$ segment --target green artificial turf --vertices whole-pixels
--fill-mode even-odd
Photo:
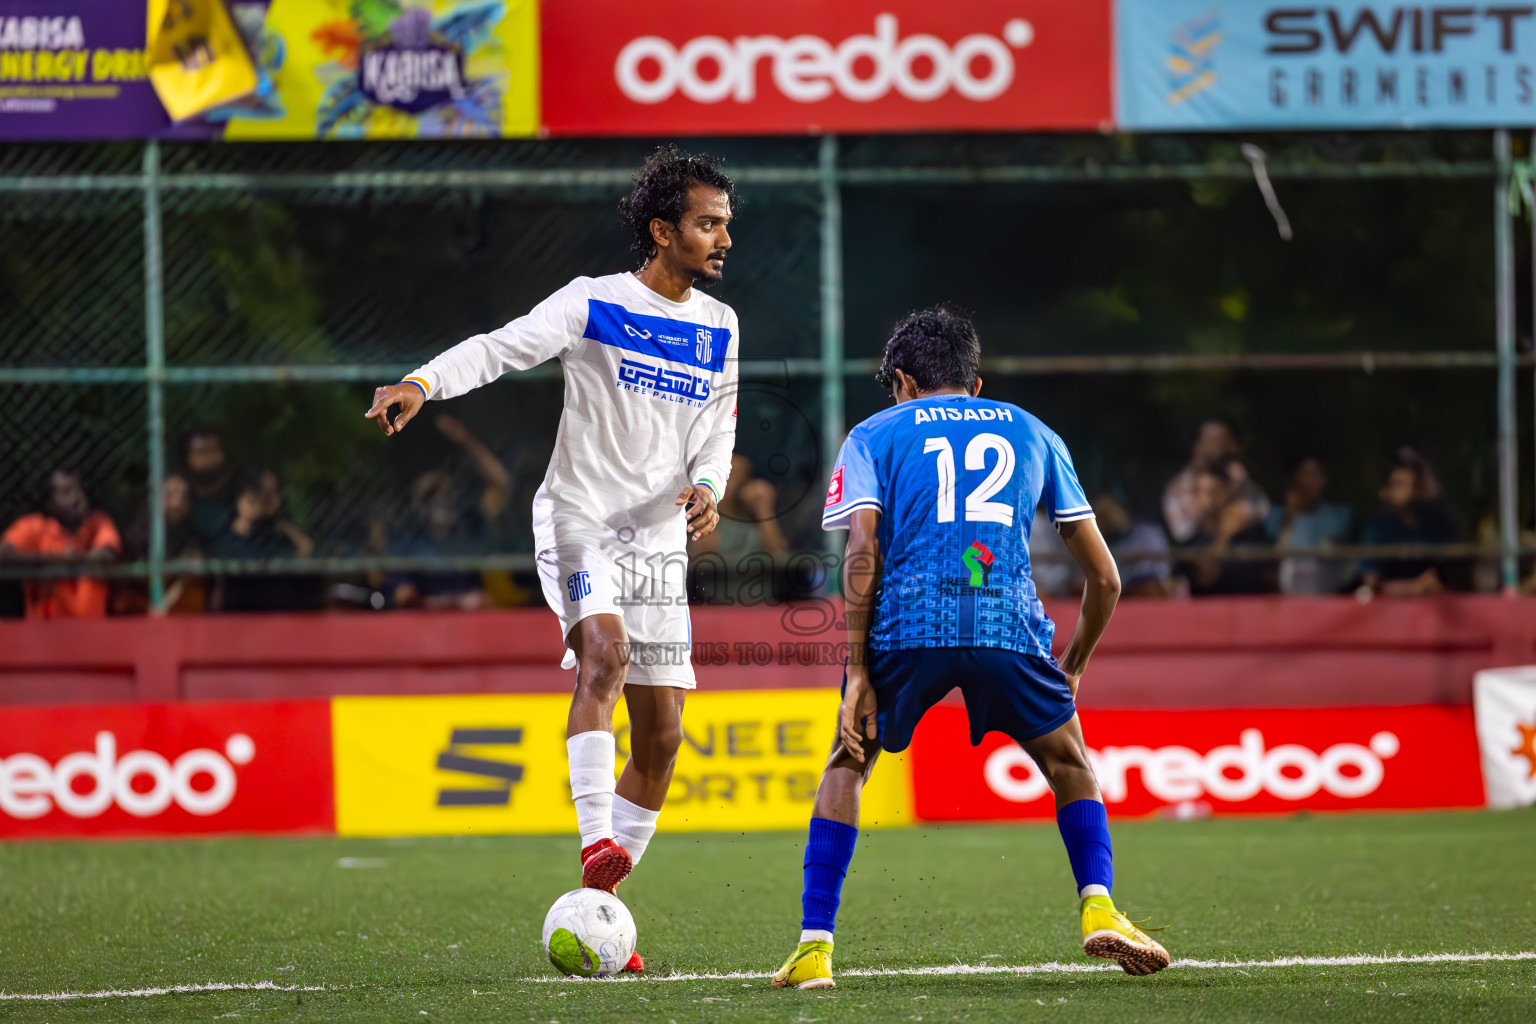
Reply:
[[[743,1022],[1015,1020],[1085,1021],[1376,1020],[1536,1020],[1536,961],[1233,968],[1178,966],[1148,980],[1112,973],[845,977],[834,992],[775,992],[762,979],[659,980],[671,973],[771,972],[798,936],[801,834],[661,834],[620,893],[635,913],[651,977],[638,983],[558,979],[543,959],[538,936],[547,905],[577,881],[575,838],[221,840],[155,843],[37,843],[0,846],[0,992],[80,992],[222,982],[315,986],[319,991],[244,991],[33,1002],[0,999],[3,1020],[385,1020]],[[1262,961],[1280,957],[1536,951],[1536,813],[1508,812],[1117,823],[1117,902],[1132,915],[1174,926],[1159,934],[1176,959]],[[863,834],[844,896],[835,962],[838,970],[1081,962],[1072,881],[1059,838],[1051,826],[914,828]]]

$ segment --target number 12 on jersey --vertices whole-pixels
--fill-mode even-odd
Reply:
[[[993,522],[1012,527],[1014,520],[1014,508],[1007,502],[988,500],[1006,487],[1014,472],[1016,461],[1014,449],[1007,439],[995,433],[983,432],[974,436],[965,447],[964,466],[967,471],[985,470],[989,451],[998,453],[990,473],[965,497],[965,522]],[[954,452],[949,437],[929,437],[924,442],[924,454],[937,453],[937,478],[936,514],[938,523],[954,523],[956,515],[956,468]]]

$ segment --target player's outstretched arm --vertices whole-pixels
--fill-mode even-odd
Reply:
[[[374,389],[374,402],[363,416],[376,422],[386,435],[398,433],[420,410],[426,399],[423,390],[414,383],[403,382]],[[390,408],[399,405],[399,411],[392,420],[388,415]]]
[[[375,400],[364,416],[374,420],[387,435],[397,433],[414,417],[428,397],[439,400],[456,397],[493,381],[510,371],[525,370],[549,359],[560,358],[581,339],[585,328],[588,278],[577,278],[521,317],[493,331],[471,337],[451,347],[398,383],[376,389]],[[402,410],[392,421],[386,411],[396,403]]]
[[[839,718],[839,735],[845,748],[861,764],[866,761],[865,744],[877,738],[876,698],[869,676],[868,635],[880,582],[881,558],[877,532],[880,513],[871,507],[855,510],[848,520],[849,532],[842,574],[848,647],[846,682]]]
[[[1116,563],[1093,518],[1087,518],[1059,524],[1060,535],[1086,579],[1080,617],[1059,663],[1075,697],[1082,674],[1096,645],[1107,627],[1121,591],[1121,583]]]

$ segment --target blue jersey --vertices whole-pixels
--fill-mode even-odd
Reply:
[[[939,395],[900,403],[856,425],[843,445],[830,482],[823,518],[824,529],[846,528],[849,515],[861,508],[879,510],[878,539],[885,566],[869,640],[872,651],[941,647],[995,647],[1050,659],[1054,625],[1045,613],[1031,578],[1028,550],[1034,510],[1042,501],[1053,524],[1093,517],[1064,442],[1037,418],[1013,404],[962,395]]]

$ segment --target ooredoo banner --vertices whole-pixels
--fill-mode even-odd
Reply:
[[[1117,125],[1129,129],[1216,129],[1395,128],[1511,126],[1536,124],[1536,8],[1526,5],[1401,4],[1384,0],[1350,0],[1322,5],[1242,0],[1217,4],[1207,0],[1121,0],[1115,14]]]
[[[1408,707],[1244,710],[1083,710],[1083,731],[1107,807],[1113,814],[1190,813],[1274,813],[1300,809],[1323,810],[1440,808],[1482,806],[1484,794],[1470,706],[1416,706]],[[940,705],[918,727],[911,753],[916,818],[929,821],[1046,818],[1054,815],[1054,802],[1044,777],[1020,746],[994,733],[972,748],[963,707]]]
[[[833,2],[806,0],[751,5],[680,0],[666,5],[551,3],[543,5],[542,103],[544,128],[553,134],[646,134],[799,133],[821,131],[1096,129],[1111,122],[1110,0],[979,0],[943,5],[902,0]]]
[[[127,836],[223,833],[331,832],[334,828],[329,701],[221,702],[148,705],[0,708],[0,837]]]

